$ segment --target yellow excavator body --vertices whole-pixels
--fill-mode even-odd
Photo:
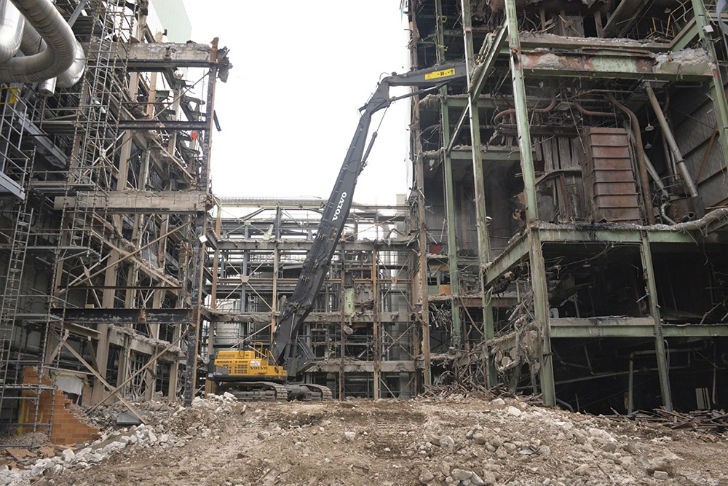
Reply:
[[[330,389],[323,385],[287,382],[288,375],[284,367],[276,364],[269,349],[264,347],[254,347],[241,350],[222,350],[218,351],[214,364],[215,369],[209,378],[215,383],[217,393],[229,392],[241,400],[274,400],[278,401],[295,400],[331,400],[332,396]]]
[[[215,369],[214,378],[218,381],[242,381],[251,380],[255,381],[260,380],[280,382],[282,383],[287,380],[287,374],[284,368],[275,364],[269,350],[258,349],[235,350],[222,350],[217,353],[217,357],[214,361]]]

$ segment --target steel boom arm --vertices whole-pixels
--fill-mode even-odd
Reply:
[[[367,146],[367,139],[372,118],[375,113],[389,106],[393,101],[418,94],[417,92],[394,98],[389,97],[389,86],[412,86],[428,88],[466,77],[465,63],[455,63],[388,76],[380,82],[374,94],[361,110],[360,120],[337,178],[323,212],[314,241],[307,254],[296,286],[279,317],[273,338],[272,355],[278,364],[284,365],[290,376],[294,376],[305,370],[310,360],[310,350],[299,349],[296,340],[302,324],[312,308],[315,299],[324,281],[351,207],[354,192],[358,177],[364,167],[369,150],[376,137],[376,132]]]

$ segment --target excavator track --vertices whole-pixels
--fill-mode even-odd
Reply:
[[[332,393],[328,387],[321,385],[302,383],[287,383],[286,387],[288,391],[288,401],[326,401],[332,399]]]
[[[288,400],[288,391],[284,385],[275,382],[259,381],[247,382],[238,382],[226,384],[221,390],[233,394],[238,400],[245,401],[271,401],[284,402]]]
[[[315,394],[319,394],[320,396],[319,401],[328,401],[332,400],[332,394],[331,390],[327,387],[322,385],[312,384],[306,384],[304,385]]]

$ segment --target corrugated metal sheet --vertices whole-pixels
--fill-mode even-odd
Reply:
[[[621,128],[607,128],[589,127],[585,135],[585,146],[587,153],[582,169],[586,195],[590,201],[593,220],[599,222],[617,222],[642,223],[642,217],[629,145],[629,139],[626,130]]]

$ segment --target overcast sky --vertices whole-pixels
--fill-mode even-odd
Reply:
[[[207,42],[217,35],[221,46],[228,46],[233,67],[227,83],[218,83],[216,107],[222,130],[213,135],[212,166],[213,190],[217,195],[255,197],[328,197],[352,137],[359,118],[358,108],[366,102],[383,74],[409,70],[407,21],[400,11],[399,2],[390,0],[347,1],[343,0],[318,0],[310,3],[297,0],[260,1],[240,0],[185,0],[192,21],[194,41]],[[354,201],[393,205],[396,193],[407,193],[410,182],[408,117],[410,101],[400,101],[388,110],[366,168],[360,177]]]

